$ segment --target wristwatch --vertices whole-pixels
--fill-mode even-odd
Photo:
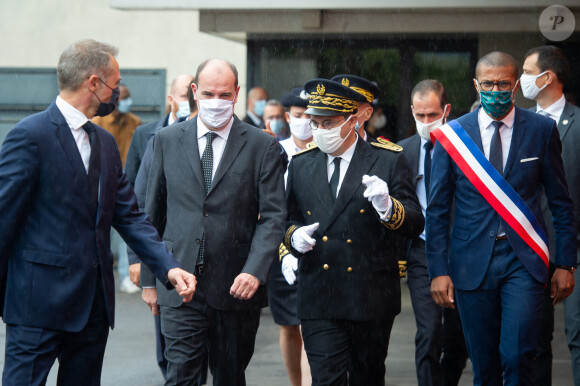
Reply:
[[[572,266],[556,266],[556,268],[558,268],[563,269],[568,271],[572,274],[574,275],[575,271],[576,271],[576,267]]]

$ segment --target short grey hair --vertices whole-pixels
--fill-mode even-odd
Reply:
[[[78,89],[84,80],[94,74],[102,77],[111,67],[111,57],[115,57],[118,52],[117,48],[106,43],[98,42],[92,39],[88,39],[75,42],[71,45],[61,54],[57,68],[57,75],[60,90],[69,90],[74,91]]]

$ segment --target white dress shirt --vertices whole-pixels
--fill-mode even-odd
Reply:
[[[340,168],[339,181],[337,186],[337,190],[336,194],[338,195],[345,175],[349,165],[351,161],[359,138],[357,133],[357,138],[354,142],[343,154],[339,156],[341,159],[340,164]],[[336,157],[329,154],[327,154],[327,168],[328,182],[330,182],[331,177],[333,174],[335,167],[333,162]]]
[[[427,198],[426,195],[424,163],[425,159],[426,153],[424,146],[427,140],[421,137],[420,147],[420,151],[418,169],[418,173],[416,187],[416,192],[422,211],[424,217],[426,217]],[[425,228],[420,236],[421,239],[425,241]],[[431,148],[430,153],[432,158],[433,152],[433,148]],[[421,177],[419,180],[419,175]]]
[[[547,109],[542,109],[538,104],[536,107],[536,112],[543,115],[551,118],[558,124],[566,104],[566,100],[563,94],[556,102],[551,105],[546,108]]]
[[[91,150],[89,138],[88,134],[81,127],[90,120],[87,117],[59,96],[56,97],[56,105],[63,115],[70,129],[80,154],[87,173],[88,174],[90,154]]]
[[[505,168],[510,148],[515,116],[515,106],[507,116],[502,119],[503,124],[499,127],[499,132],[502,144],[502,155],[503,167]],[[495,129],[492,123],[494,119],[485,113],[484,109],[479,109],[478,120],[479,128],[485,157],[489,160],[490,148],[491,140],[494,133]]]
[[[212,145],[213,154],[212,177],[212,181],[222,156],[233,124],[233,115],[226,127],[218,131],[211,131],[217,135],[213,140]],[[197,135],[199,154],[201,160],[206,145],[207,139],[206,135],[210,130],[206,127],[198,114],[197,119]]]

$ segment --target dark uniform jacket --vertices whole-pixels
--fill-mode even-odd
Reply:
[[[379,320],[392,317],[400,312],[400,283],[396,249],[396,235],[404,235],[410,238],[418,237],[424,227],[424,220],[412,183],[411,173],[402,153],[385,148],[400,149],[397,145],[369,144],[359,139],[335,203],[331,195],[328,181],[326,155],[317,148],[294,155],[290,164],[287,184],[288,228],[284,243],[295,255],[300,257],[298,289],[298,318],[305,319]],[[390,222],[381,222],[375,209],[363,194],[365,187],[361,182],[364,174],[377,176],[386,182],[394,205]],[[313,234],[316,244],[313,250],[303,255],[291,248],[291,235],[298,227],[320,222],[318,230]]]

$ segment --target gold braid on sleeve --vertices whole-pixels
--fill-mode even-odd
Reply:
[[[383,225],[387,228],[391,230],[395,230],[402,226],[405,216],[405,212],[403,204],[397,200],[395,198],[391,197],[393,204],[392,212],[390,220],[388,222],[384,221],[381,221]]]
[[[291,248],[291,237],[294,232],[298,227],[295,225],[291,225],[286,232],[283,245],[284,244],[288,250],[289,249]]]
[[[281,243],[279,247],[279,261],[281,261],[283,257],[289,254],[291,254],[290,253],[287,248],[284,244],[285,243]]]

